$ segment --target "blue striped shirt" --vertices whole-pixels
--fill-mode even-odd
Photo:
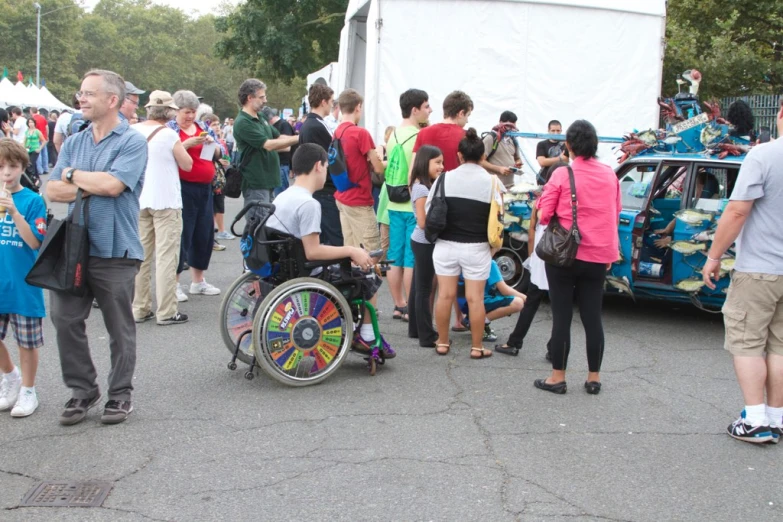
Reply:
[[[119,124],[96,145],[94,141],[91,124],[87,129],[72,136],[64,142],[56,166],[50,176],[49,180],[61,180],[63,169],[70,167],[89,172],[107,172],[122,182],[127,187],[117,198],[91,195],[89,206],[89,223],[90,255],[102,258],[127,258],[143,260],[144,254],[139,235],[139,197],[141,193],[147,161],[147,142],[139,132],[131,129],[127,120],[121,119]],[[68,208],[69,214],[73,208],[72,202]]]

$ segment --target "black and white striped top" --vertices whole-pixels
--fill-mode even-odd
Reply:
[[[471,163],[466,163],[454,170],[441,175],[431,189],[427,203],[427,210],[432,199],[437,192],[437,184],[445,182],[444,188],[448,208],[446,229],[438,236],[440,240],[450,241],[460,243],[488,243],[488,226],[493,184],[492,175],[479,165]]]

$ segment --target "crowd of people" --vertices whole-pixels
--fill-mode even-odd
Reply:
[[[59,419],[65,426],[81,422],[101,397],[87,342],[85,322],[92,306],[100,306],[110,338],[111,362],[108,397],[100,420],[108,424],[123,422],[134,409],[131,400],[136,351],[136,324],[154,319],[161,326],[187,323],[188,317],[177,308],[189,298],[178,281],[182,272],[190,271],[189,295],[217,296],[222,292],[205,280],[213,252],[226,248],[216,241],[235,239],[224,225],[223,170],[231,163],[241,171],[243,203],[276,203],[268,227],[299,238],[309,261],[349,258],[359,269],[369,269],[385,255],[391,265],[386,276],[394,304],[392,319],[408,322],[408,337],[444,356],[452,350],[452,332],[470,331],[470,359],[486,359],[496,352],[517,356],[545,292],[550,294],[553,320],[545,358],[552,362],[552,374],[533,383],[539,390],[565,394],[573,304],[577,300],[586,337],[588,372],[583,386],[590,395],[601,392],[601,369],[605,346],[601,310],[605,272],[617,258],[621,188],[612,169],[597,160],[598,135],[591,122],[579,119],[568,126],[564,141],[544,140],[537,146],[538,180],[544,187],[535,204],[530,229],[531,284],[526,295],[507,285],[493,256],[490,233],[492,210],[514,184],[523,160],[515,140],[506,134],[516,130],[517,115],[505,110],[494,127],[483,134],[467,126],[474,106],[469,94],[456,90],[443,99],[443,121],[431,125],[432,108],[426,91],[411,88],[399,96],[400,121],[386,130],[384,143],[377,143],[361,124],[365,100],[357,90],[347,89],[337,96],[329,86],[314,83],[307,94],[311,111],[296,122],[281,117],[279,110],[267,106],[267,86],[258,79],[248,79],[238,88],[238,116],[222,120],[191,91],[151,91],[142,119],[136,112],[144,92],[111,71],[88,71],[73,102],[78,111],[46,119],[33,108],[29,120],[15,107],[1,130],[8,137],[0,142],[0,173],[4,185],[0,200],[5,224],[12,225],[14,240],[1,239],[0,340],[12,325],[20,353],[20,370],[13,364],[5,344],[0,341],[0,410],[11,409],[14,416],[30,416],[38,405],[34,384],[38,349],[43,345],[43,293],[23,282],[46,233],[46,208],[32,188],[22,187],[23,171],[45,175],[52,156],[56,157],[45,191],[51,201],[73,204],[79,192],[88,196],[90,255],[85,297],[52,291],[50,315],[55,327],[64,381],[72,394]],[[767,380],[748,385],[746,413],[733,426],[757,435],[759,424],[780,432],[782,400],[780,347],[747,343],[747,336],[727,335],[727,345],[735,356],[766,354]],[[578,207],[579,244],[573,264],[563,267],[541,261],[535,248],[553,220],[568,230],[573,223],[572,205]],[[491,321],[520,313],[508,342],[490,349],[484,343],[496,340]],[[717,259],[740,231],[721,223],[712,252]],[[437,203],[445,203],[444,223],[436,238],[427,233],[427,216]],[[759,187],[769,182],[761,168],[758,182],[732,197],[750,201],[772,197]],[[368,318],[355,335],[354,349],[365,350],[377,339]],[[758,360],[735,359],[742,383],[762,373]],[[776,266],[758,262],[747,269],[774,277],[749,276],[755,281],[777,281]],[[329,148],[343,156],[347,172],[339,176],[329,172]],[[773,319],[781,302],[777,282],[764,313]],[[375,303],[380,277],[363,282],[365,299]],[[750,164],[779,159],[779,153],[765,148],[769,157],[749,156]],[[155,264],[157,310],[152,309],[151,271]],[[547,128],[552,135],[562,132],[561,122],[552,119]],[[736,214],[755,216],[762,211],[743,207]],[[771,234],[759,216],[756,234]],[[384,341],[384,357],[395,357],[395,351]],[[262,217],[263,207],[255,207],[247,217]],[[764,406],[764,381],[769,404]]]

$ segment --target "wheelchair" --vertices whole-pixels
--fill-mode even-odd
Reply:
[[[375,375],[379,366],[386,362],[384,342],[380,334],[376,308],[362,296],[361,278],[373,277],[374,272],[364,273],[352,268],[350,258],[313,262],[306,260],[303,244],[298,238],[266,227],[266,222],[276,209],[273,204],[254,202],[244,207],[235,218],[230,231],[236,235],[234,228],[250,209],[258,206],[264,215],[260,219],[255,216],[248,219],[241,241],[241,248],[248,270],[233,283],[225,294],[220,311],[220,326],[223,340],[231,355],[228,370],[237,370],[237,360],[250,366],[244,375],[249,381],[254,378],[256,366],[269,376],[282,384],[298,387],[320,383],[337,370],[352,349],[365,357],[370,375]],[[368,313],[377,340],[368,347],[354,347],[354,337]]]

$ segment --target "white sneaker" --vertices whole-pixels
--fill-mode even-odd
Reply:
[[[231,233],[227,231],[223,231],[225,232],[219,232],[215,235],[215,239],[224,240],[232,240],[236,239],[236,236],[235,236]]]
[[[31,416],[35,411],[39,404],[36,392],[30,388],[21,393],[16,403],[11,412],[11,416],[16,418]]]
[[[212,296],[221,294],[221,290],[203,280],[201,283],[191,283],[189,293],[196,295],[205,295]]]
[[[15,378],[10,375],[12,374],[5,374],[0,382],[0,411],[5,411],[11,409],[16,404],[22,384],[21,376]]]
[[[176,297],[178,302],[185,302],[189,299],[182,289],[181,285],[177,284],[176,293]]]

